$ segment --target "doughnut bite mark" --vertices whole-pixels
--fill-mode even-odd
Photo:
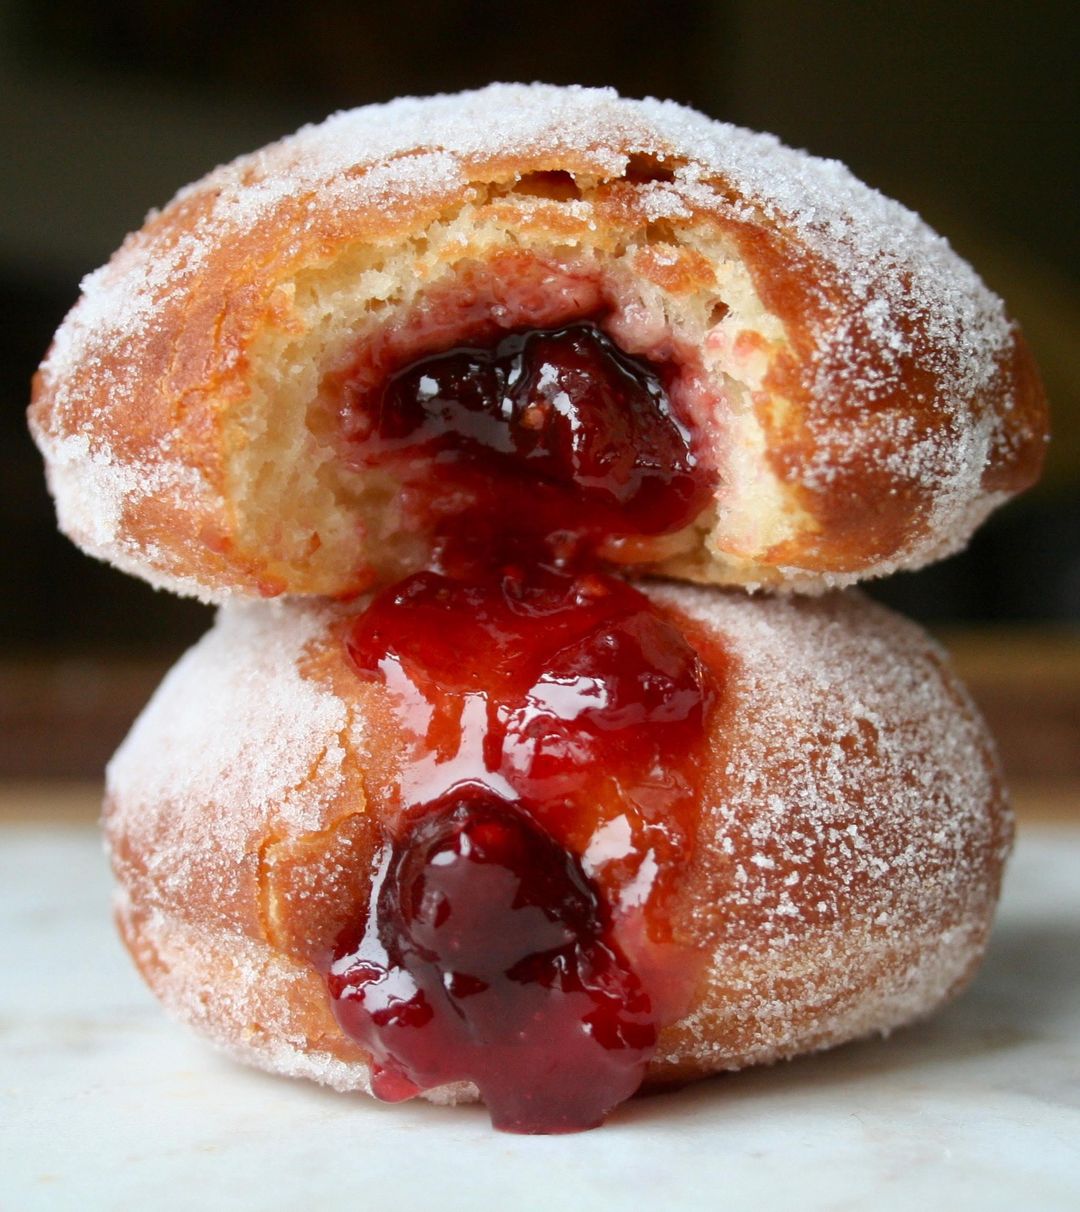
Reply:
[[[368,394],[347,383],[349,440],[357,462],[391,469],[402,488],[400,505],[405,531],[431,534],[436,552],[450,539],[488,534],[488,560],[503,558],[516,546],[579,561],[604,554],[617,562],[634,538],[674,533],[693,523],[712,495],[709,477],[699,468],[689,431],[672,412],[660,370],[622,354],[595,324],[577,324],[558,329],[536,329],[502,336],[494,345],[459,347],[410,362]]]
[[[922,564],[959,548],[990,509],[1037,478],[1046,430],[1045,403],[1028,350],[996,297],[916,216],[854,181],[842,168],[667,103],[625,101],[603,90],[500,86],[461,96],[406,100],[340,115],[219,170],[181,193],[84,284],[84,295],[62,326],[37,378],[30,425],[45,455],[62,528],[88,550],[163,585],[211,599],[284,593],[346,595],[424,567],[436,537],[412,518],[434,524],[433,490],[387,462],[363,460],[343,432],[358,416],[341,392],[346,381],[363,397],[408,363],[477,343],[490,351],[505,336],[594,322],[622,354],[659,370],[673,419],[689,434],[703,495],[680,528],[628,532],[623,518],[596,550],[606,561],[695,580],[815,590]]]
[[[167,678],[109,767],[106,828],[120,889],[116,908],[126,942],[152,988],[173,1012],[249,1063],[348,1089],[451,1101],[483,1095],[503,1127],[552,1131],[594,1124],[642,1078],[649,1085],[773,1061],[896,1027],[929,1013],[968,980],[985,945],[1012,830],[988,736],[967,698],[920,629],[855,596],[773,601],[669,585],[634,588],[541,568],[527,578],[463,584],[432,572],[354,605],[234,605]],[[534,1104],[476,1059],[480,1041],[501,1049],[496,1027],[538,1014],[569,1059],[563,1087],[530,1080]],[[431,1013],[428,1032],[394,1019],[418,993]],[[500,949],[476,941],[491,915],[501,920]],[[407,993],[380,1019],[388,987]]]

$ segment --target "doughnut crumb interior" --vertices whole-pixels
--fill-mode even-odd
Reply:
[[[337,115],[188,186],[87,281],[38,375],[30,423],[45,457],[62,528],[86,549],[160,585],[214,601],[236,595],[349,594],[422,568],[431,559],[431,512],[401,492],[402,465],[370,460],[348,436],[351,399],[408,359],[503,332],[594,320],[622,350],[662,370],[672,410],[693,436],[695,466],[705,486],[700,509],[665,533],[597,539],[596,557],[619,567],[701,581],[817,591],[927,562],[960,548],[989,510],[1036,478],[1045,438],[1045,405],[1030,354],[999,300],[918,217],[859,183],[843,168],[668,103],[626,101],[605,90],[496,86],[472,94],[395,102]]]

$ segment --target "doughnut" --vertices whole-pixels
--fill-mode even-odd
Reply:
[[[30,414],[63,530],[87,551],[160,586],[211,601],[284,595],[354,596],[440,563],[445,538],[498,526],[488,545],[580,551],[614,572],[813,593],[930,562],[958,550],[992,509],[1038,477],[1047,426],[1042,387],[1022,335],[971,268],[912,213],[856,181],[846,169],[667,102],[625,100],[604,89],[500,85],[456,96],[405,99],[340,114],[213,172],[177,195],[88,279],[37,374]]]
[[[483,1099],[498,1128],[550,1133],[592,1127],[634,1091],[792,1057],[904,1025],[931,1012],[969,980],[985,945],[1013,829],[991,743],[978,715],[937,648],[918,627],[849,590],[816,597],[755,597],[736,591],[535,567],[462,582],[430,569],[351,603],[296,599],[230,603],[162,684],[108,767],[105,828],[118,885],[116,912],[122,936],[145,980],[171,1013],[241,1060],[264,1069],[394,1101],[419,1095],[440,1103]]]

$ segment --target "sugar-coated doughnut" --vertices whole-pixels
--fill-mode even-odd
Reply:
[[[664,1022],[645,1076],[648,1083],[675,1081],[790,1057],[903,1025],[930,1012],[968,980],[985,946],[1012,825],[986,729],[937,649],[917,627],[854,593],[768,600],[712,589],[651,583],[643,588],[654,608],[691,638],[720,687],[708,721],[694,826],[669,908],[672,936],[702,953],[705,962],[673,1021]],[[363,604],[229,604],[210,633],[171,671],[109,766],[105,825],[119,887],[116,908],[123,937],[146,981],[171,1012],[241,1059],[277,1073],[307,1077],[342,1091],[370,1090],[369,1054],[338,1027],[317,959],[367,905],[386,834],[386,789],[402,776],[403,746],[387,711],[391,690],[356,675],[342,637],[364,617]],[[425,1092],[446,1102],[476,1096],[475,1086],[457,1081]],[[461,657],[467,670],[495,659],[490,652]]]
[[[213,172],[149,218],[104,268],[89,276],[37,377],[30,424],[45,457],[62,529],[88,551],[165,587],[218,602],[235,595],[348,594],[413,572],[431,559],[424,517],[410,515],[392,468],[349,458],[341,430],[350,392],[368,391],[403,360],[494,334],[592,319],[623,352],[661,369],[678,422],[692,433],[706,496],[687,520],[630,542],[599,544],[603,560],[693,580],[816,591],[922,564],[959,549],[994,506],[1034,481],[1041,463],[1047,418],[1038,377],[1022,337],[976,274],[913,214],[859,183],[843,168],[666,102],[621,100],[608,90],[496,85],[460,96],[407,99],[341,114]]]

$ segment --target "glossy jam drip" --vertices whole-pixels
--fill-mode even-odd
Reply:
[[[697,465],[689,433],[672,411],[664,383],[673,373],[622,353],[594,324],[580,323],[561,328],[512,333],[490,346],[460,346],[402,366],[379,389],[357,395],[347,391],[346,430],[353,451],[363,464],[390,466],[403,485],[406,505],[421,527],[435,533],[460,530],[462,514],[491,531],[491,519],[499,519],[499,537],[546,543],[549,552],[591,550],[614,537],[662,535],[692,523],[707,502],[710,484]]]
[[[373,1092],[390,1102],[457,1080],[473,1080],[490,1109],[495,1127],[521,1132],[560,1132],[597,1126],[609,1110],[637,1089],[657,1037],[649,999],[612,937],[604,902],[577,862],[522,813],[494,797],[474,793],[434,806],[405,832],[386,857],[373,889],[373,904],[359,941],[343,941],[328,980],[340,1023],[373,1054]]]
[[[396,1099],[455,1079],[476,1082],[498,1127],[518,1131],[567,1131],[591,1127],[638,1086],[659,1028],[683,1012],[698,974],[697,957],[671,930],[671,907],[693,848],[705,722],[714,694],[712,677],[678,628],[632,587],[604,574],[575,575],[539,566],[462,582],[434,572],[420,573],[382,593],[351,627],[346,644],[356,672],[386,685],[401,740],[400,772],[379,806],[388,835],[367,921],[340,941],[331,968],[331,990],[339,1020],[376,1057],[376,1094]]]

